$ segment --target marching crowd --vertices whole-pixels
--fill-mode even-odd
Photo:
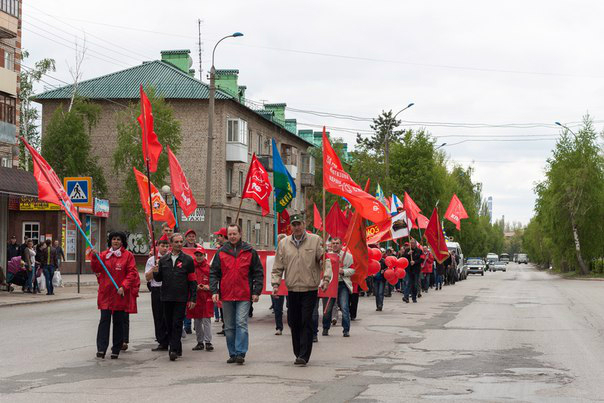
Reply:
[[[392,249],[382,250],[379,271],[366,279],[368,289],[359,291],[352,279],[355,273],[353,258],[338,238],[331,238],[327,246],[328,258],[323,261],[325,255],[321,236],[307,232],[303,215],[292,215],[290,222],[292,235],[280,234],[269,282],[273,288],[271,309],[274,313],[276,335],[283,335],[283,306],[287,306],[287,322],[291,331],[294,365],[303,366],[310,361],[313,343],[318,342],[319,320],[322,314],[322,336],[327,336],[340,317],[343,337],[350,337],[352,323],[356,318],[359,296],[375,295],[376,311],[383,310],[384,299],[392,296],[395,291],[401,292],[404,303],[415,302],[432,288],[440,291],[443,284],[454,284],[457,260],[454,254],[441,263],[435,262],[428,248],[411,239],[397,252]],[[166,225],[146,264],[145,277],[151,296],[151,302],[157,346],[152,351],[166,351],[173,362],[183,355],[182,338],[194,329],[197,341],[193,351],[213,351],[211,317],[221,318],[228,352],[227,363],[243,364],[248,350],[248,320],[252,315],[252,304],[258,300],[263,290],[264,270],[257,251],[241,238],[241,228],[234,223],[216,232],[218,250],[209,262],[205,248],[195,242],[196,234],[190,230],[183,234],[175,233]],[[97,336],[97,358],[104,358],[109,346],[110,325],[113,321],[111,359],[117,359],[121,351],[128,349],[129,315],[136,313],[140,279],[133,256],[126,248],[126,234],[112,231],[108,238],[108,249],[100,253],[100,259],[93,255],[91,266],[99,279],[98,306],[101,312]],[[395,256],[407,258],[409,264],[405,277],[392,284],[386,280],[387,256]],[[326,292],[332,279],[332,262],[337,262],[337,298],[319,297],[319,289]],[[182,248],[194,248],[193,258]],[[282,281],[287,289],[287,296],[281,292]]]

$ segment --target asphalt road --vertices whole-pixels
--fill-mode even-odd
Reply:
[[[156,401],[223,401],[273,402],[403,401],[442,400],[465,401],[536,401],[563,402],[604,400],[604,282],[565,280],[534,270],[529,266],[510,264],[507,272],[488,273],[427,294],[416,304],[403,304],[398,293],[386,299],[384,311],[376,312],[373,298],[360,298],[359,319],[352,324],[351,338],[342,338],[339,325],[316,343],[309,367],[294,367],[288,330],[281,336],[275,336],[268,296],[262,298],[250,323],[250,348],[245,366],[228,365],[224,337],[214,335],[214,352],[193,352],[194,337],[185,338],[183,359],[171,363],[166,354],[150,352],[153,343],[149,293],[139,299],[140,313],[131,317],[131,348],[117,360],[95,360],[95,338],[99,314],[94,299],[90,299],[0,308],[0,400],[13,402]]]

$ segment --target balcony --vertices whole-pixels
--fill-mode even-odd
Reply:
[[[272,156],[268,155],[257,155],[258,160],[267,171],[268,172],[273,172],[273,160]]]
[[[304,173],[304,171],[301,175],[301,186],[304,187],[314,187],[315,185],[315,177],[314,173]]]
[[[18,33],[18,20],[16,17],[5,12],[0,12],[0,38],[5,39],[16,38]]]
[[[284,164],[287,170],[295,181],[296,177],[297,178],[298,171],[298,167],[295,165],[288,164]]]
[[[233,162],[248,163],[248,146],[245,144],[237,142],[226,142],[226,162]]]

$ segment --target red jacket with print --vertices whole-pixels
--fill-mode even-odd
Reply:
[[[251,299],[251,295],[260,295],[263,289],[264,271],[259,257],[257,253],[249,244],[240,241],[237,245],[233,245],[229,242],[225,243],[218,251],[212,262],[210,273],[210,285],[211,293],[215,294],[219,293],[222,301],[247,301]]]
[[[130,313],[137,313],[136,299],[138,295],[140,284],[140,277],[136,267],[134,257],[131,252],[122,247],[120,250],[122,256],[118,257],[113,253],[107,260],[109,249],[100,253],[100,257],[118,286],[124,288],[124,295],[122,298],[117,292],[117,290],[98,260],[94,254],[91,259],[91,268],[97,275],[97,279],[99,284],[97,301],[98,309],[102,310],[123,311]]]

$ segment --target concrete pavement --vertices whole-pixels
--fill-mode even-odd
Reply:
[[[150,352],[153,342],[149,295],[139,298],[139,314],[131,316],[131,348],[116,360],[98,360],[94,358],[98,314],[95,298],[44,304],[0,308],[0,357],[0,400],[13,402],[28,401],[150,401],[192,399],[210,401],[403,401],[441,400],[466,401],[598,401],[604,398],[604,387],[601,382],[604,372],[604,315],[602,311],[604,283],[562,280],[526,266],[510,264],[507,272],[488,273],[427,294],[416,304],[404,304],[396,293],[385,301],[384,312],[376,312],[373,298],[360,298],[359,319],[352,323],[351,338],[342,338],[339,325],[315,345],[310,365],[304,368],[294,367],[288,328],[282,336],[275,336],[269,298],[261,297],[250,325],[250,349],[245,366],[228,365],[224,337],[214,335],[215,352],[193,352],[194,335],[185,339],[183,359],[171,363],[166,354]]]

